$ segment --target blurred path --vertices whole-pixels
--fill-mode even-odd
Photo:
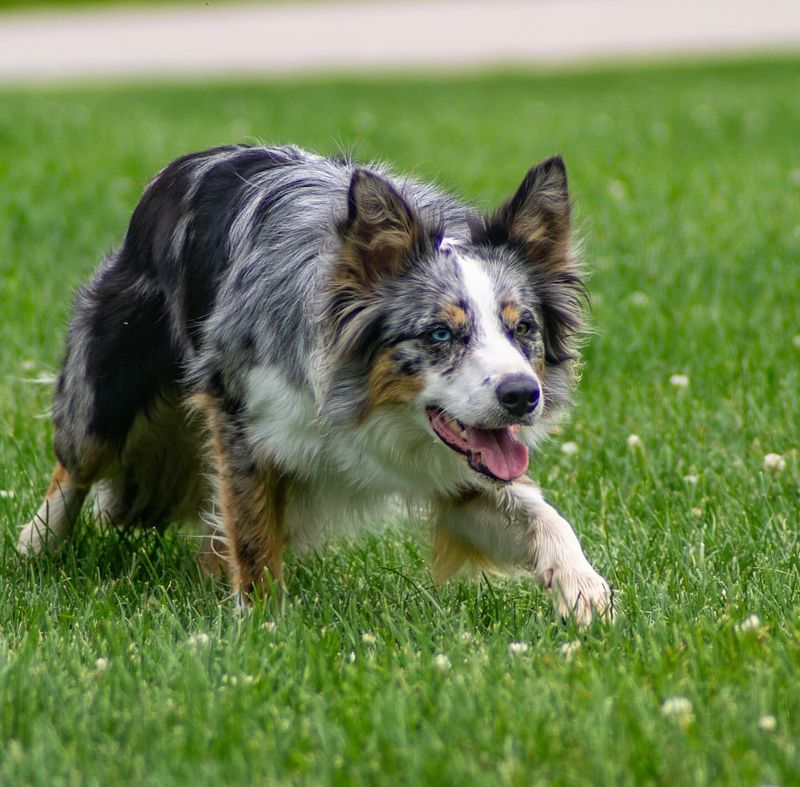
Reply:
[[[333,2],[314,4],[215,6],[213,0],[199,0],[194,4],[161,8],[134,8],[0,15],[0,81],[11,82],[154,76],[266,75],[288,73],[425,69],[465,69],[493,64],[553,64],[585,60],[778,49],[800,51],[800,0],[527,0],[401,0]]]

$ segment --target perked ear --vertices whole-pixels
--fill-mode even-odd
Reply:
[[[517,192],[493,214],[473,225],[473,241],[497,245],[508,244],[520,248],[530,267],[530,272],[543,309],[545,358],[549,365],[569,363],[577,357],[578,337],[582,327],[582,307],[586,294],[581,275],[581,268],[571,245],[571,211],[565,167],[560,155],[539,163],[528,172]]]
[[[570,202],[568,190],[566,169],[560,156],[555,156],[540,163],[529,171],[516,193],[493,214],[485,219],[478,232],[484,237],[475,239],[495,244],[510,243],[522,246],[526,251],[528,257],[541,263],[563,261],[569,254],[570,230]]]
[[[361,284],[368,286],[383,278],[399,274],[403,271],[404,265],[422,236],[422,224],[406,201],[388,181],[364,169],[355,169],[352,175],[348,195],[348,217],[342,229],[344,244],[343,254],[347,259],[352,274],[361,280]]]

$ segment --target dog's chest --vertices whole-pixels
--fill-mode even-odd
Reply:
[[[299,479],[324,487],[339,484],[349,495],[374,497],[400,494],[411,498],[426,498],[448,492],[471,479],[471,473],[461,459],[428,435],[421,424],[422,416],[406,410],[389,410],[372,417],[366,424],[345,428],[332,427],[319,419],[312,393],[293,386],[276,368],[259,368],[249,374],[247,390],[248,440],[259,461],[276,465]]]

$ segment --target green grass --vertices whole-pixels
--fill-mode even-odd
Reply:
[[[0,784],[514,784],[796,784],[800,782],[800,573],[798,569],[800,358],[800,208],[800,60],[778,59],[730,64],[470,78],[4,91],[0,95],[0,489],[15,493],[0,499],[7,544],[38,503],[52,463],[47,388],[27,380],[57,369],[71,292],[121,234],[144,183],[162,164],[185,151],[234,140],[292,141],[327,153],[346,147],[362,158],[382,157],[489,206],[508,194],[533,162],[560,150],[566,158],[593,276],[594,326],[575,412],[532,471],[551,499],[575,524],[591,559],[619,590],[619,623],[582,633],[556,622],[547,600],[525,581],[462,581],[435,588],[428,577],[424,532],[400,530],[287,563],[290,601],[282,612],[260,607],[242,620],[233,616],[224,587],[199,578],[186,536],[101,532],[87,518],[74,541],[53,558],[22,567],[0,558]],[[674,695],[691,700],[693,719],[663,717],[660,705]],[[767,452],[784,454],[783,472],[762,469]],[[736,625],[753,613],[761,619],[757,630],[737,632]],[[573,660],[563,658],[562,645],[583,642]],[[674,373],[689,375],[688,389],[669,385]],[[644,450],[629,450],[626,437],[639,434]],[[766,714],[777,719],[773,732],[758,726]],[[436,655],[446,653],[452,668],[437,670]],[[530,644],[526,654],[508,651],[515,640]],[[572,457],[559,450],[565,440],[579,445]]]

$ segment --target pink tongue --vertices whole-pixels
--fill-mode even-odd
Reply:
[[[471,427],[467,427],[468,440],[470,448],[473,452],[480,452],[482,464],[496,477],[502,480],[510,482],[524,474],[528,466],[528,447],[514,438],[510,429],[488,430]]]

